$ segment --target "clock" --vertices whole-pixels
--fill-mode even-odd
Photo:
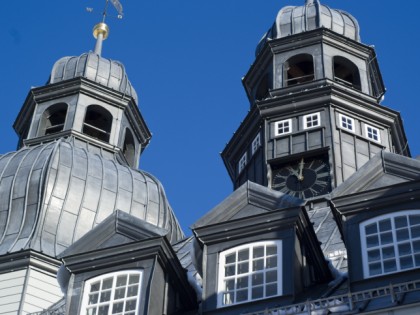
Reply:
[[[272,169],[272,188],[299,198],[304,199],[315,197],[330,192],[330,178],[331,180],[330,169],[328,159],[321,157],[316,158],[302,158],[298,161],[292,162]]]

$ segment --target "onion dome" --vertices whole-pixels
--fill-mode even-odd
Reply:
[[[319,0],[307,0],[304,6],[287,6],[281,9],[278,14],[275,22],[271,29],[265,34],[256,49],[256,55],[260,52],[264,45],[268,40],[282,38],[287,36],[301,33],[320,28],[325,28],[356,41],[360,42],[360,29],[357,20],[350,14],[342,10],[332,9],[325,5],[320,4]]]
[[[47,84],[51,84],[78,77],[83,77],[110,88],[118,91],[126,95],[133,97],[138,105],[138,99],[137,94],[130,82],[127,75],[123,64],[114,60],[104,58],[95,52],[88,52],[79,56],[63,57],[56,62],[53,67],[50,78]]]
[[[132,169],[104,156],[76,146],[69,140],[62,139],[54,142],[26,148],[0,156],[0,255],[30,249],[55,257],[118,209],[167,231],[167,237],[170,242],[177,242],[185,237],[168,201],[163,187],[157,179],[148,173]]]

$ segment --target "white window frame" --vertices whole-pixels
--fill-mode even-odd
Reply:
[[[274,124],[274,134],[276,137],[287,134],[292,133],[293,130],[292,125],[292,119],[284,119],[286,120],[276,121]],[[287,131],[284,130],[288,129],[287,130]]]
[[[321,121],[320,112],[316,112],[318,113],[314,113],[308,114],[303,116],[303,128],[306,129],[304,130],[313,128],[318,127],[321,125]],[[311,124],[313,125],[308,126],[308,122],[309,117],[311,120]],[[312,122],[317,121],[317,123],[315,126]]]
[[[365,221],[360,224],[361,251],[364,278],[370,278],[399,272],[414,269],[420,267],[420,210],[407,210],[379,216]],[[371,275],[369,267],[380,268],[380,272],[375,272]],[[403,266],[404,263],[408,263],[411,258],[412,266]],[[417,223],[409,216],[418,216]],[[402,224],[406,218],[407,225]],[[390,229],[387,228],[388,223],[390,223]],[[390,268],[388,271],[384,268]],[[408,251],[403,253],[401,251]]]
[[[248,160],[247,156],[247,152],[245,152],[243,156],[241,158],[238,163],[238,172],[241,173],[245,168],[247,164]]]
[[[368,139],[373,141],[379,143],[381,142],[380,131],[380,129],[367,124],[365,124],[365,132],[366,136]],[[374,132],[376,132],[377,139],[374,138]],[[371,129],[371,131],[368,130]],[[373,136],[370,136],[371,135]]]
[[[339,114],[340,127],[345,130],[352,132],[355,132],[355,124],[354,119],[348,116],[341,114]],[[343,121],[344,120],[346,121]]]
[[[124,303],[122,314],[130,314],[139,315],[139,309],[140,295],[142,287],[142,282],[143,270],[125,270],[101,275],[93,278],[86,281],[84,285],[82,305],[81,310],[81,314],[89,314],[86,310],[94,308],[98,309],[98,307],[103,306],[109,305],[108,315],[112,315],[112,307],[115,302]],[[135,283],[129,285],[129,279],[130,275],[134,275],[139,276],[139,281],[137,284],[137,294],[127,297],[128,289],[130,287],[134,287]],[[100,282],[100,286],[99,290],[93,292],[98,292],[98,299],[96,303],[89,304],[89,296],[92,295],[91,289],[91,285],[96,282]],[[127,275],[127,282],[125,286],[116,287],[117,277],[122,275]],[[112,278],[112,285],[111,289],[102,290],[103,279]],[[127,301],[135,301],[135,310],[125,311],[125,306]],[[109,300],[101,303],[100,300],[101,294],[105,291],[110,291],[110,296]],[[125,288],[124,298],[115,298],[115,296],[117,289],[121,290],[121,289]]]
[[[251,149],[252,155],[254,155],[261,145],[261,135],[259,132],[252,142]]]
[[[270,297],[280,296],[283,294],[282,289],[282,240],[271,240],[252,243],[235,247],[224,251],[219,254],[218,285],[218,308],[241,304],[264,299]],[[234,301],[230,303],[224,303],[224,295],[229,293],[233,294]],[[248,260],[240,260],[238,253],[248,249]],[[273,274],[276,272],[277,276],[277,280],[267,283],[266,280],[267,274]],[[264,247],[264,252],[263,256],[254,257],[253,255],[258,247]],[[246,294],[247,298],[241,301],[236,301],[237,295],[235,295],[241,291]],[[276,254],[268,254],[267,250],[267,246],[276,247]],[[258,292],[263,295],[258,298],[252,298],[253,289],[262,291]],[[225,268],[234,268],[234,274],[227,276],[225,274]],[[267,295],[266,289],[271,287],[276,290],[277,294]],[[243,280],[247,279],[247,287],[238,288],[240,285],[238,280]],[[226,257],[235,254],[235,260],[226,264]],[[251,268],[259,263],[262,263],[262,269],[254,271]],[[268,262],[272,263],[274,258],[278,259],[274,267],[267,267]],[[238,273],[240,265],[245,266],[246,272]],[[260,283],[252,285],[252,279],[257,279],[258,274]],[[227,289],[228,281],[235,287],[231,290]]]

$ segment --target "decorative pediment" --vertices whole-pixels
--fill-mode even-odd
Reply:
[[[249,181],[248,181],[236,190],[223,201],[195,223],[191,228],[194,229],[205,226],[238,219],[254,216],[276,210],[294,207],[299,207],[306,203],[302,200],[283,193],[279,192]]]

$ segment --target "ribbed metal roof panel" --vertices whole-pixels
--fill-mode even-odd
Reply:
[[[23,149],[0,157],[0,255],[30,248],[55,257],[65,249],[118,209],[167,230],[171,241],[175,242],[185,237],[168,202],[163,188],[158,180],[146,172],[135,170],[76,146],[69,141],[60,140],[56,142]]]

